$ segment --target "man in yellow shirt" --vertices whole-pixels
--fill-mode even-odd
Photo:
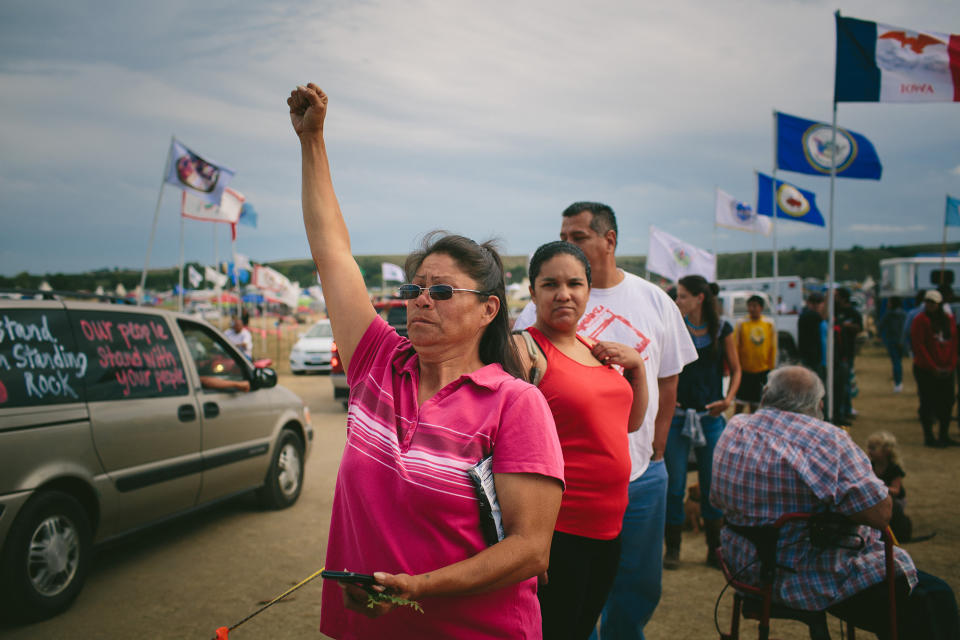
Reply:
[[[735,413],[742,413],[745,408],[750,412],[754,412],[759,404],[763,388],[766,383],[768,373],[776,366],[776,353],[775,330],[773,323],[767,318],[763,316],[764,300],[761,296],[755,295],[748,298],[747,307],[749,316],[738,323],[736,328],[735,339],[742,369],[741,384],[736,396]]]

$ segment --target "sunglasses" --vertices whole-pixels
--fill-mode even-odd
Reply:
[[[451,298],[454,292],[468,292],[483,295],[489,295],[488,292],[470,289],[456,288],[449,285],[441,284],[424,287],[414,284],[403,284],[398,287],[399,297],[405,300],[417,299],[423,292],[427,292],[430,298],[434,300],[447,300]]]

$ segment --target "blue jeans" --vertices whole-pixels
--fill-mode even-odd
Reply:
[[[903,350],[901,344],[896,342],[889,341],[885,343],[892,364],[894,384],[899,385],[902,383],[902,366]]]
[[[605,640],[644,640],[643,628],[652,616],[661,596],[662,557],[667,483],[666,465],[662,460],[650,463],[644,474],[629,484],[629,502],[624,518],[621,540],[621,553],[616,578],[601,615],[600,639]],[[590,638],[596,640],[597,635],[595,631]]]
[[[668,481],[666,516],[666,524],[682,525],[685,519],[684,502],[690,446],[690,440],[681,434],[684,423],[684,416],[675,416],[672,420],[666,447],[665,458]],[[723,516],[722,512],[711,505],[709,501],[711,482],[713,452],[725,426],[725,419],[722,415],[714,417],[708,415],[701,418],[701,425],[706,441],[706,445],[694,449],[697,461],[701,496],[701,513],[704,520],[719,520]]]

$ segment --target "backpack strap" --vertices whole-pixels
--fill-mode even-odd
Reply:
[[[538,387],[543,377],[544,369],[538,366],[539,361],[542,356],[545,362],[545,354],[530,333],[526,329],[514,334],[519,333],[524,341],[531,363],[531,367],[528,373],[528,382]]]

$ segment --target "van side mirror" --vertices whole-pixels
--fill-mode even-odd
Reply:
[[[278,381],[277,373],[271,368],[263,367],[265,368],[257,368],[253,370],[251,385],[251,390],[255,390],[263,388],[271,388],[276,386]]]

